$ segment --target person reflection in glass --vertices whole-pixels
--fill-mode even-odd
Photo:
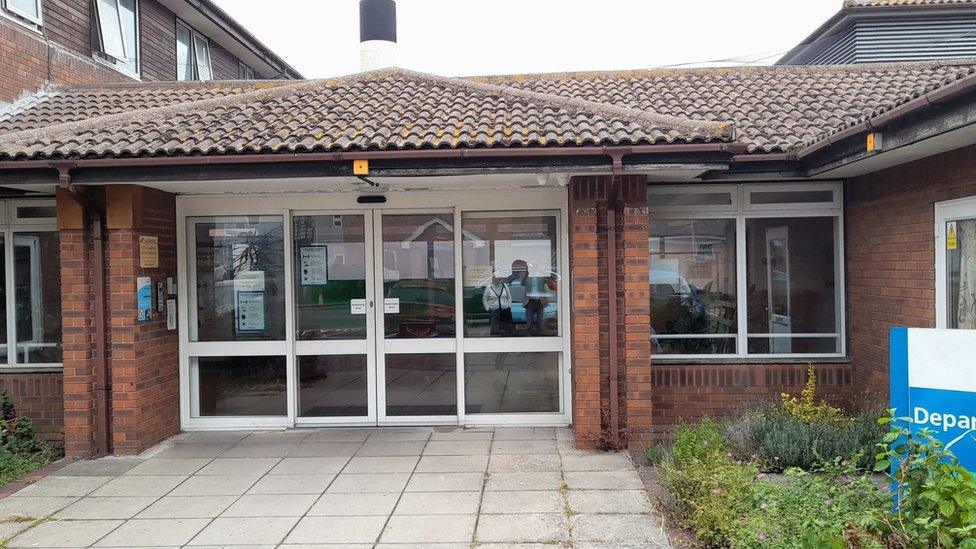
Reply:
[[[530,276],[529,266],[526,261],[519,259],[512,262],[512,273],[509,280],[513,298],[521,301],[525,311],[526,334],[531,335],[543,335],[545,328],[544,310],[551,295],[548,290],[549,286],[546,277]]]
[[[511,308],[512,304],[512,296],[509,278],[493,277],[491,281],[486,287],[482,298],[484,308],[489,314],[491,325],[491,335],[497,335],[510,336],[514,335],[514,321]]]

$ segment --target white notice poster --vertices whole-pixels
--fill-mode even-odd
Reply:
[[[384,302],[384,312],[387,314],[399,314],[400,310],[400,302],[399,298],[386,298]]]
[[[241,333],[247,333],[260,332],[265,329],[265,291],[239,291],[237,294],[237,331]]]
[[[350,315],[366,315],[366,299],[350,299]]]
[[[309,286],[326,285],[328,282],[328,251],[326,246],[309,246],[300,248],[300,281],[302,286]]]

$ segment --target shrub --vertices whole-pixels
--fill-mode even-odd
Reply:
[[[859,468],[870,469],[873,464],[873,456],[877,444],[883,435],[884,429],[877,424],[878,413],[866,411],[844,421],[819,421],[809,422],[787,413],[782,409],[774,406],[758,410],[728,422],[724,430],[730,443],[740,457],[755,457],[764,471],[777,472],[793,467],[810,470],[823,461],[833,461],[838,458],[850,460]]]
[[[893,470],[888,474],[895,485],[895,509],[878,514],[877,526],[889,536],[893,545],[905,547],[958,547],[962,549],[976,549],[976,479],[973,474],[961,466],[955,456],[926,429],[913,433],[909,427],[910,419],[893,417],[893,409],[891,415],[878,421],[891,428],[878,448],[876,471]]]
[[[807,423],[847,423],[849,419],[840,409],[823,402],[816,402],[815,396],[817,383],[815,369],[811,364],[807,371],[807,381],[798,398],[785,393],[781,394],[781,403],[782,409],[786,415]]]
[[[12,405],[9,393],[5,390],[0,392],[0,407],[3,419],[0,419],[0,486],[24,474],[44,466],[59,457],[60,453],[50,449],[37,437],[33,424],[29,418],[17,417]]]

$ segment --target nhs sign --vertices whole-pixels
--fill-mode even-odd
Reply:
[[[957,456],[961,465],[976,473],[976,330],[957,330],[892,328],[890,332],[890,402],[898,417],[911,417],[911,429],[916,432],[926,427]]]

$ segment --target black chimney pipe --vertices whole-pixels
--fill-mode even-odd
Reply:
[[[395,43],[397,39],[396,32],[397,28],[396,21],[396,6],[394,0],[360,0],[360,41],[386,41]]]

